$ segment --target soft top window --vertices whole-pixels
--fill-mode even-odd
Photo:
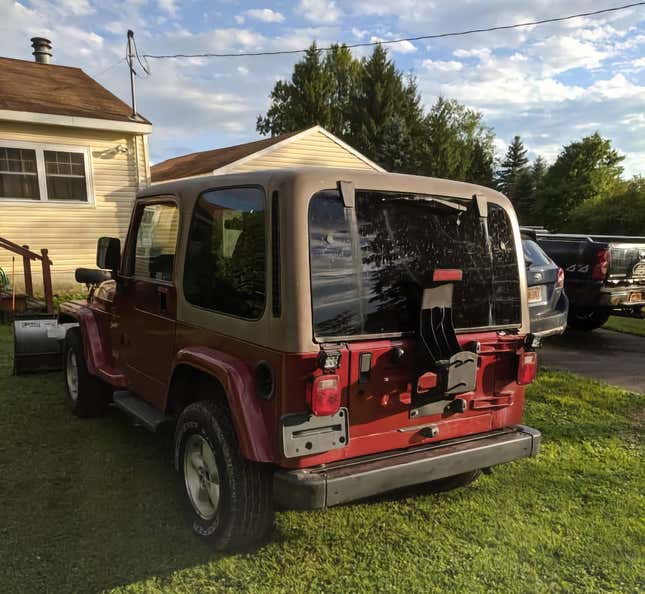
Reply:
[[[381,191],[356,191],[356,231],[352,233],[352,211],[345,209],[337,190],[317,193],[310,202],[309,223],[311,275],[314,330],[316,337],[348,337],[361,335],[410,332],[416,330],[419,308],[420,289],[428,286],[437,267],[463,270],[463,281],[455,283],[453,302],[453,322],[458,329],[515,326],[521,323],[521,308],[518,265],[511,222],[505,210],[496,204],[488,204],[488,224],[482,223],[475,202],[452,200],[446,197],[419,196]]]
[[[208,191],[200,196],[195,207],[188,237],[187,251],[185,260],[183,285],[185,297],[191,304],[219,312],[249,319],[258,319],[264,310],[265,299],[265,198],[263,189],[255,187],[234,187]]]

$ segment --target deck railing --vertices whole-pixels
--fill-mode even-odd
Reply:
[[[28,297],[34,298],[31,265],[31,260],[40,260],[42,265],[43,283],[43,288],[45,296],[45,300],[48,313],[53,313],[54,309],[53,302],[53,294],[51,276],[51,267],[53,263],[48,256],[48,250],[44,248],[40,250],[40,255],[30,250],[28,245],[19,245],[1,237],[0,238],[0,247],[23,257],[23,265],[25,292]]]

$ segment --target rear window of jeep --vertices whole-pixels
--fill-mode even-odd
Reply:
[[[511,222],[505,209],[489,202],[487,224],[481,219],[474,204],[449,198],[374,191],[356,190],[356,226],[354,230],[349,209],[345,209],[338,191],[318,192],[311,200],[309,210],[309,234],[312,301],[315,337],[325,338],[414,332],[418,323],[420,289],[431,286],[433,271],[438,268],[461,269],[464,279],[454,285],[452,314],[456,329],[517,326],[521,321],[521,303],[518,262]]]
[[[254,187],[240,187],[207,191],[200,196],[195,207],[189,231],[183,285],[185,297],[191,304],[211,310],[248,319],[259,319],[265,307],[265,195],[262,189]]]

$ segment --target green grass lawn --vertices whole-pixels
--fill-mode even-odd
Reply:
[[[0,342],[0,593],[11,593],[112,591],[121,593],[312,592],[634,592],[643,591],[645,530],[643,526],[645,481],[641,440],[644,397],[565,373],[543,373],[529,391],[526,422],[544,432],[541,456],[504,465],[466,489],[434,495],[423,489],[320,512],[279,512],[273,540],[252,554],[217,555],[193,535],[182,512],[182,500],[171,462],[172,451],[170,437],[161,438],[133,426],[116,409],[102,420],[81,421],[67,411],[60,374],[10,377],[10,335],[2,326]]]
[[[618,316],[612,316],[603,327],[622,332],[645,336],[645,319],[629,318]]]

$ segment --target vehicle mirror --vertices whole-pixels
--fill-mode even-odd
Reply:
[[[525,256],[525,265],[528,270],[532,265],[533,267],[533,261],[529,258]]]
[[[120,241],[118,238],[104,237],[100,237],[97,243],[97,255],[96,262],[98,267],[104,270],[109,270],[115,272],[119,271],[120,261]]]

